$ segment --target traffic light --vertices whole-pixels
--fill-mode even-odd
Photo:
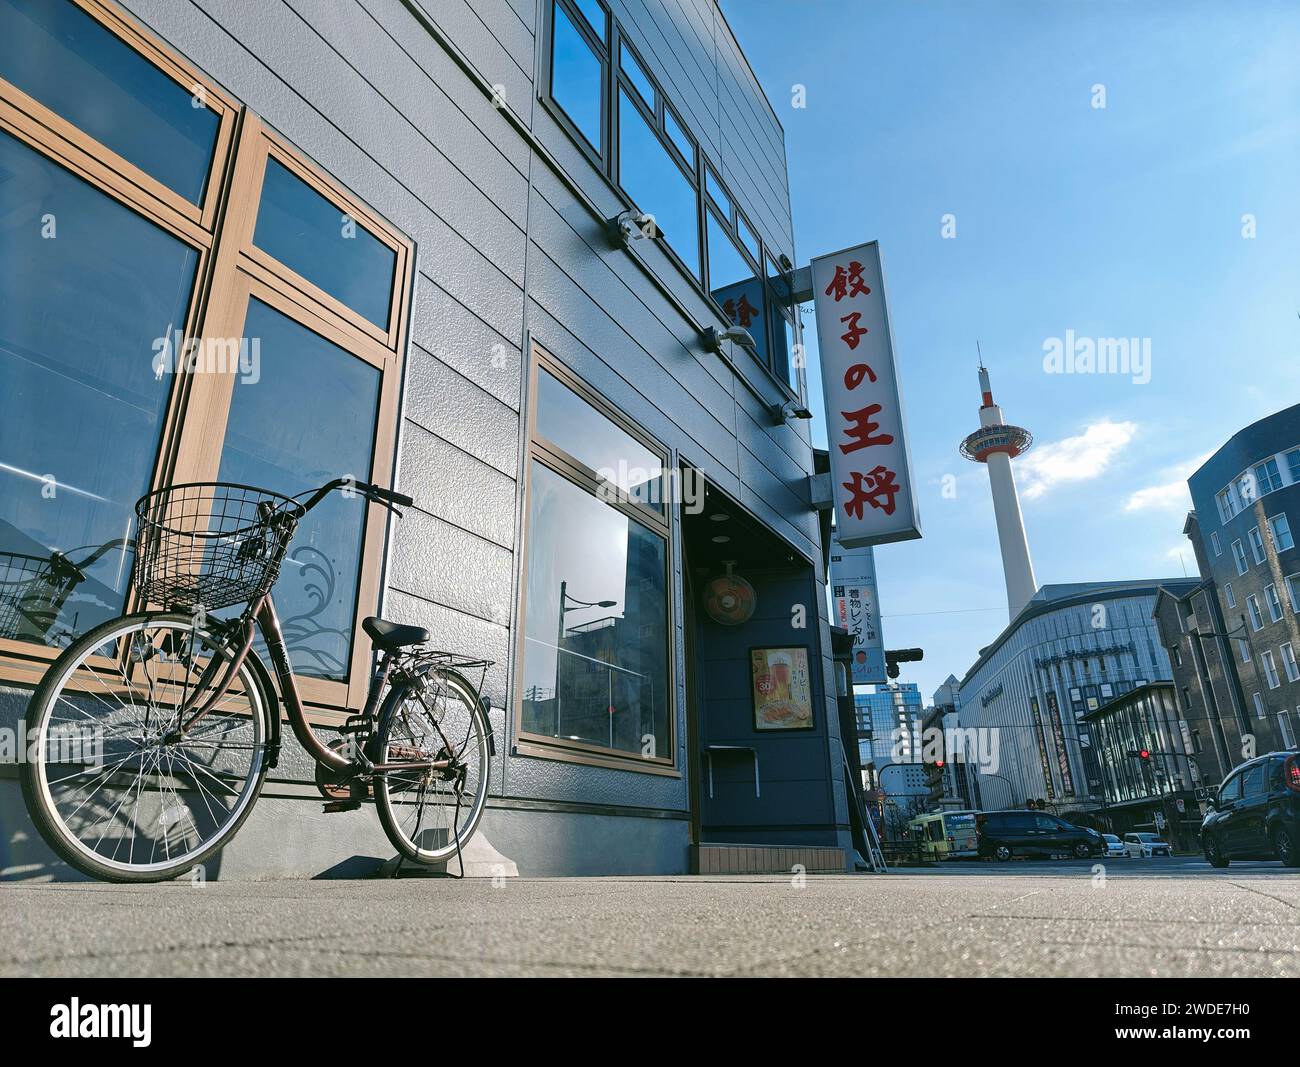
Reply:
[[[1132,758],[1136,758],[1146,763],[1150,763],[1151,753],[1148,748],[1128,750],[1128,756]]]

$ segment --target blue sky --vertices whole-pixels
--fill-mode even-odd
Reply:
[[[724,0],[724,10],[786,130],[798,262],[871,238],[881,241],[925,538],[876,550],[886,645],[924,647],[926,662],[904,674],[928,697],[950,671],[960,677],[1006,622],[1005,597],[986,473],[957,456],[959,440],[978,425],[975,342],[980,341],[1004,415],[1034,432],[1036,447],[1015,464],[1038,583],[1178,576],[1195,564],[1181,533],[1187,473],[1240,427],[1300,398],[1300,4],[1164,2],[864,2],[860,0]],[[1136,385],[1132,375],[1047,374],[1044,342],[1074,336],[1149,338],[1150,382]],[[826,445],[810,317],[810,396],[818,445]],[[941,236],[944,214],[955,215],[956,238]],[[806,87],[806,108],[791,106],[795,85]]]

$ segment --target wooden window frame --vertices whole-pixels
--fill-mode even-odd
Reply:
[[[663,512],[659,511],[620,492],[611,500],[608,486],[593,470],[539,434],[536,427],[538,376],[543,370],[661,459],[665,478],[670,468],[671,451],[636,424],[535,340],[530,348],[523,476],[523,522],[519,556],[518,630],[514,653],[511,740],[512,754],[655,775],[681,777],[677,756],[677,661],[675,645],[676,594],[673,567],[674,535],[673,510],[662,490]],[[534,460],[585,492],[605,498],[601,502],[640,523],[665,541],[666,676],[667,736],[664,745],[668,754],[650,758],[631,752],[529,732],[522,729],[523,669],[526,647],[524,637],[531,530],[527,519],[531,497],[531,477]]]
[[[246,304],[254,297],[381,371],[369,480],[387,485],[393,470],[414,252],[411,242],[166,45],[107,0],[71,1],[216,113],[220,121],[202,204],[194,205],[0,77],[0,129],[191,247],[197,255],[195,279],[182,337],[242,337]],[[272,157],[391,249],[395,255],[388,329],[381,328],[252,244],[265,164]],[[224,439],[225,421],[237,367],[228,375],[193,374],[177,369],[165,408],[149,490],[175,482],[216,480],[221,454],[210,442]],[[369,645],[359,633],[360,616],[379,606],[389,513],[379,504],[368,504],[366,512],[347,681],[341,682],[298,676],[299,688],[318,721],[332,724],[363,705],[369,680]],[[0,637],[0,684],[35,686],[62,649]],[[127,591],[124,614],[144,609],[133,589]]]

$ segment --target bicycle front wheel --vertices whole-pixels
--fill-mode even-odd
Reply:
[[[20,781],[33,822],[50,847],[73,867],[92,877],[117,882],[157,882],[196,870],[232,837],[251,810],[267,772],[269,728],[275,702],[248,655],[226,693],[191,729],[180,735],[177,727],[212,696],[233,653],[226,641],[185,614],[147,614],[112,619],[78,639],[52,664],[30,702],[26,718],[28,750]]]
[[[377,738],[379,763],[397,763],[424,760],[449,763],[446,768],[397,770],[375,775],[374,802],[383,828],[400,855],[413,862],[434,864],[446,861],[465,845],[477,828],[484,809],[489,781],[489,728],[483,703],[474,687],[453,669],[429,668],[423,689],[413,684],[392,690],[384,704]]]

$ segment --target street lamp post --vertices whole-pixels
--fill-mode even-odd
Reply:
[[[562,693],[560,664],[565,631],[565,616],[568,611],[593,607],[608,608],[615,607],[617,602],[613,600],[605,600],[592,602],[582,601],[567,594],[567,580],[561,580],[560,588],[556,650],[556,687],[555,692],[556,726],[555,732],[557,737],[561,736],[561,719]],[[566,608],[566,601],[571,605]]]

